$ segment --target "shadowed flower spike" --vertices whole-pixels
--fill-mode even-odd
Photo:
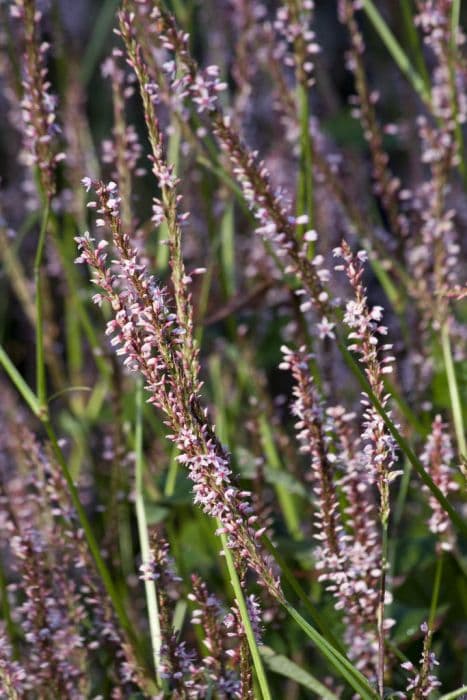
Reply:
[[[42,14],[36,6],[35,0],[15,0],[10,9],[11,15],[21,22],[24,37],[23,72],[22,84],[23,88],[22,111],[24,142],[22,156],[25,166],[38,166],[42,191],[50,199],[55,193],[54,171],[57,164],[65,158],[65,154],[57,151],[57,135],[61,133],[56,118],[57,98],[50,92],[51,84],[47,78],[46,55],[50,47],[47,42],[42,42],[40,25]]]
[[[454,479],[454,471],[451,465],[454,458],[454,452],[449,435],[440,415],[437,415],[432,425],[432,431],[427,440],[421,459],[427,471],[435,483],[444,495],[457,491],[459,486]],[[451,551],[454,547],[456,540],[449,518],[436,499],[430,496],[429,503],[432,513],[428,523],[431,532],[437,536],[437,550]],[[425,492],[429,491],[425,488]]]

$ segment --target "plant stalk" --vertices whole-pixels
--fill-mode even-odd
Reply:
[[[46,374],[44,347],[44,330],[43,307],[43,300],[41,280],[41,271],[50,212],[50,199],[47,198],[43,211],[39,236],[34,263],[35,300],[36,312],[36,389],[40,412],[47,416],[47,397]]]
[[[223,550],[231,582],[239,609],[245,633],[248,643],[259,686],[261,690],[263,700],[272,700],[264,667],[249,616],[247,607],[237,572],[235,566],[232,554],[228,547],[227,538],[226,534],[222,532],[221,537]]]
[[[135,507],[141,552],[142,564],[147,565],[150,561],[151,555],[143,491],[144,458],[143,453],[143,385],[141,379],[137,382],[136,393],[135,450]],[[147,607],[152,650],[157,684],[161,688],[160,670],[162,641],[157,596],[156,585],[155,581],[144,580]]]

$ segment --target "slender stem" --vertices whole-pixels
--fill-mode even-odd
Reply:
[[[275,560],[281,571],[282,576],[304,606],[313,621],[319,629],[325,639],[338,651],[342,654],[345,654],[345,650],[340,641],[334,635],[330,629],[328,622],[319,611],[314,606],[309,597],[299,583],[282,556],[270,540],[264,534],[261,539],[262,543]]]
[[[36,312],[36,388],[40,411],[47,415],[47,398],[46,375],[44,348],[44,336],[43,303],[42,287],[40,278],[48,224],[50,212],[50,200],[47,198],[43,211],[39,236],[34,263],[35,298]]]
[[[300,168],[298,184],[297,201],[297,215],[307,214],[308,218],[308,227],[314,227],[313,177],[313,168],[312,143],[309,122],[309,103],[308,92],[306,88],[303,84],[298,84],[297,89],[300,130]],[[305,226],[302,230],[306,230]]]
[[[424,58],[419,35],[416,28],[412,11],[411,3],[406,0],[400,0],[399,4],[408,42],[411,46],[413,57],[417,65],[418,70],[428,92],[430,91],[430,79]]]
[[[295,541],[303,540],[303,534],[300,525],[300,519],[295,497],[280,483],[275,485],[275,489],[284,520],[288,531]],[[259,417],[259,425],[260,437],[265,456],[271,468],[279,472],[284,472],[285,470],[275,444],[272,427],[265,413],[261,413]]]
[[[144,502],[143,489],[144,458],[143,453],[143,384],[140,378],[137,384],[136,391],[135,451],[135,506],[142,561],[143,565],[149,564],[151,556],[147,522]],[[161,647],[162,641],[156,587],[155,581],[144,580],[150,632],[157,686],[161,688],[160,675]]]
[[[385,640],[384,617],[386,586],[387,559],[388,551],[388,518],[384,517],[382,523],[382,540],[381,563],[381,572],[380,583],[379,600],[377,614],[378,646],[378,687],[381,698],[384,698],[384,683],[385,661]]]
[[[412,467],[409,461],[405,458],[403,472],[399,486],[395,505],[393,510],[392,527],[393,536],[391,538],[390,554],[388,554],[390,576],[393,577],[396,569],[396,564],[398,537],[398,531],[403,513],[408,494]]]
[[[430,104],[430,93],[421,77],[412,65],[407,55],[399,43],[384,19],[375,6],[372,0],[363,0],[363,8],[374,27],[397,65],[408,80],[425,103]]]
[[[263,700],[272,700],[263,664],[249,616],[248,610],[235,566],[232,554],[228,547],[227,536],[222,532],[221,537],[223,550],[227,565],[231,582],[239,609],[245,633],[249,647],[259,686],[262,694]]]
[[[461,0],[452,0],[451,17],[451,35],[452,41],[455,45],[458,28],[459,24],[460,16]]]
[[[441,339],[443,355],[448,385],[455,432],[460,456],[467,456],[466,442],[461,402],[453,359],[450,341],[448,324],[446,322],[441,329]]]
[[[435,621],[439,598],[440,587],[441,583],[443,566],[444,560],[443,552],[441,551],[437,558],[436,564],[435,577],[433,587],[429,618],[428,625],[430,631],[433,631],[433,626]]]
[[[465,685],[455,690],[440,697],[439,700],[454,700],[459,697],[465,693],[467,693],[467,685]]]
[[[289,614],[297,623],[320,650],[330,663],[349,684],[353,688],[359,693],[358,697],[362,698],[362,700],[374,700],[379,697],[377,693],[370,685],[367,679],[343,656],[332,647],[300,614],[291,604],[284,600],[282,604]]]
[[[175,446],[172,451],[167,475],[164,487],[164,496],[168,498],[172,497],[174,493],[179,469],[179,463],[177,457],[178,452]]]
[[[0,346],[0,364],[4,369],[13,384],[32,411],[36,416],[40,416],[40,408],[38,400],[36,396],[25,381],[12,362],[2,346]]]

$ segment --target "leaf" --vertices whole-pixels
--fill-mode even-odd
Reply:
[[[146,504],[145,509],[146,513],[146,517],[148,525],[155,525],[161,522],[166,519],[167,515],[170,513],[170,509],[166,507],[154,504]]]
[[[337,700],[337,696],[324,686],[313,676],[287,657],[281,654],[277,654],[270,647],[264,646],[260,646],[260,652],[266,666],[272,671],[276,673],[292,680],[304,687],[316,693],[319,698],[331,700]]]
[[[338,672],[359,695],[362,700],[375,700],[379,697],[377,691],[371,686],[369,682],[353,664],[332,645],[314,628],[309,624],[291,604],[284,600],[282,604],[289,614],[298,624],[321,653],[334,668]]]

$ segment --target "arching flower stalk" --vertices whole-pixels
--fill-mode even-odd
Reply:
[[[185,373],[183,349],[188,328],[180,326],[177,315],[170,310],[168,290],[158,285],[140,261],[127,233],[123,232],[119,210],[120,203],[116,183],[92,183],[86,179],[86,186],[95,188],[98,200],[95,204],[99,217],[96,221],[97,227],[108,227],[117,257],[109,263],[107,251],[108,241],[102,240],[96,245],[88,233],[77,239],[80,255],[76,262],[88,263],[94,275],[93,281],[101,290],[92,299],[99,305],[107,301],[113,310],[114,318],[108,322],[106,331],[128,370],[142,374],[145,380],[150,402],[163,412],[166,424],[172,432],[168,437],[179,449],[179,462],[186,466],[193,484],[194,500],[209,515],[219,520],[221,532],[227,534],[228,544],[257,573],[260,583],[268,588],[274,596],[282,599],[280,584],[271,567],[271,560],[259,547],[258,540],[263,531],[255,529],[256,518],[249,501],[249,494],[235,487],[226,449],[219,442],[209,422],[206,409],[202,407],[199,393],[202,385],[198,377]]]

